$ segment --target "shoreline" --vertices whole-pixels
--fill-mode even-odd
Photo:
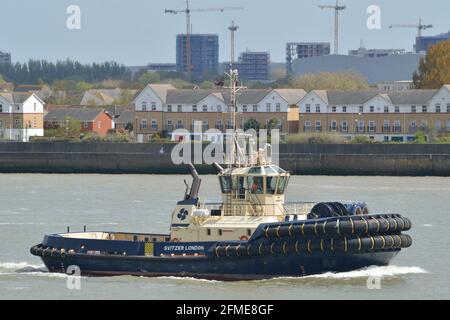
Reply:
[[[173,165],[170,156],[171,150],[175,144],[96,143],[69,143],[65,142],[43,143],[22,143],[9,142],[0,144],[0,173],[83,173],[116,174],[187,174],[186,165]],[[279,148],[280,165],[294,175],[325,175],[348,176],[439,176],[446,177],[450,176],[450,145],[428,144],[421,145],[345,144],[282,144]],[[200,174],[215,174],[213,166],[204,164],[195,166]],[[161,148],[165,149],[164,154],[160,153]]]

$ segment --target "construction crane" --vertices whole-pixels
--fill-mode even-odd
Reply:
[[[419,24],[415,25],[401,24],[395,25],[390,25],[389,27],[390,29],[395,28],[415,28],[418,30],[417,35],[417,37],[421,37],[422,35],[422,30],[433,28],[433,24],[427,25],[422,24],[422,20],[423,19],[419,18]]]
[[[191,12],[208,12],[217,11],[221,12],[231,10],[240,10],[244,8],[240,7],[234,7],[212,8],[190,9],[189,4],[189,0],[186,0],[186,9],[182,10],[177,10],[165,9],[165,13],[175,14],[182,13],[186,13],[186,70],[189,74],[192,69],[191,44],[191,38],[190,40],[191,32]]]
[[[319,5],[318,7],[321,9],[331,9],[335,10],[335,18],[334,25],[335,23],[334,30],[334,54],[338,55],[339,51],[339,11],[342,11],[346,9],[345,5],[340,6],[339,4],[339,0],[336,0],[336,5]]]
[[[234,21],[232,21],[232,22],[228,29],[230,30],[231,34],[231,56],[230,63],[233,64],[234,64],[234,55],[235,37],[235,32],[238,30],[239,26],[235,25]]]

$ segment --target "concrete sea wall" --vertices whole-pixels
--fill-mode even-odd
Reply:
[[[0,144],[0,173],[137,173],[158,174],[188,173],[185,165],[173,165],[170,157],[173,144],[98,143],[67,143],[63,142],[47,143],[20,143],[9,142]],[[281,166],[293,174],[332,175],[390,175],[431,176],[450,176],[450,145],[364,144],[335,145],[313,144],[302,145],[280,145],[279,156]],[[208,165],[196,165],[199,173],[214,173],[212,166]]]

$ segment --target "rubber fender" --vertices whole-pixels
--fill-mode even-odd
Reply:
[[[308,219],[314,219],[331,217],[335,216],[334,209],[327,203],[323,202],[315,205],[314,206],[311,210],[311,212],[307,215]]]

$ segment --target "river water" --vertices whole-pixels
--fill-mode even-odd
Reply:
[[[349,200],[365,200],[372,212],[399,212],[410,218],[414,227],[409,233],[413,239],[413,247],[401,251],[388,267],[374,267],[346,273],[326,274],[301,278],[281,278],[261,281],[239,282],[222,282],[170,277],[150,278],[124,276],[116,277],[80,277],[80,290],[69,290],[66,285],[67,279],[66,275],[48,273],[39,258],[33,256],[28,252],[31,246],[40,242],[45,233],[64,232],[69,225],[72,231],[81,230],[85,224],[89,230],[151,232],[164,233],[168,231],[171,211],[184,192],[183,176],[141,175],[82,175],[0,174],[0,299],[280,299],[450,299],[450,178],[369,177],[292,176],[287,192],[288,200],[294,201]],[[219,201],[219,187],[215,176],[203,176],[201,198],[210,201]],[[368,289],[367,278],[375,275],[380,282],[371,281],[380,289]]]

